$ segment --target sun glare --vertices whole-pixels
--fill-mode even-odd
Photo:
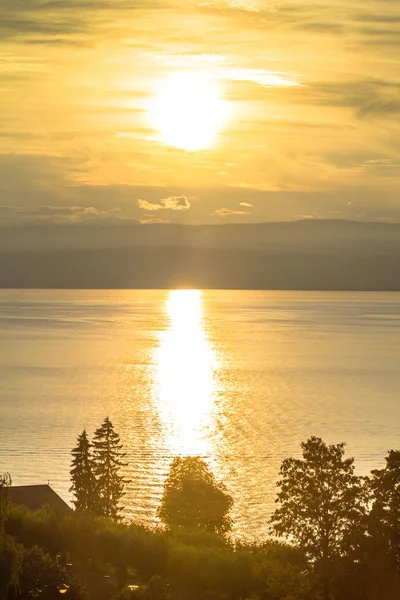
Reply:
[[[157,371],[156,375],[159,412],[164,425],[167,444],[171,452],[179,454],[206,454],[208,448],[207,433],[210,423],[215,391],[214,374],[216,367],[216,357],[206,335],[204,327],[201,292],[196,290],[177,290],[171,292],[167,302],[166,311],[169,318],[169,328],[163,333],[160,346],[156,352]]]
[[[150,120],[154,128],[158,130],[162,140],[165,144],[190,151],[203,150],[212,146],[218,133],[221,129],[229,116],[228,102],[222,100],[218,82],[206,75],[199,73],[180,73],[163,80],[159,85],[149,107]]]

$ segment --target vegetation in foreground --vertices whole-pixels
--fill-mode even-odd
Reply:
[[[271,534],[278,536],[259,544],[244,544],[232,541],[228,534],[232,524],[229,515],[233,501],[222,483],[217,482],[204,461],[197,457],[176,457],[172,463],[158,514],[165,527],[149,529],[134,523],[124,523],[119,516],[125,481],[119,470],[124,467],[122,445],[110,422],[107,418],[102,427],[97,430],[92,445],[85,432],[78,438],[78,446],[74,449],[71,475],[76,511],[58,513],[46,508],[33,512],[23,507],[11,506],[8,493],[11,481],[7,474],[0,478],[0,600],[55,599],[62,595],[71,600],[189,600],[394,600],[400,598],[400,451],[390,451],[384,469],[373,471],[370,477],[358,477],[354,471],[354,459],[344,457],[344,444],[328,445],[314,436],[302,444],[302,459],[285,459],[281,466],[276,510],[271,519]]]

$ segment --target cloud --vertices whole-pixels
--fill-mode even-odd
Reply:
[[[227,4],[234,8],[245,10],[251,12],[260,12],[261,10],[261,4],[259,1],[255,0],[228,0]]]
[[[361,106],[357,113],[360,118],[369,117],[375,117],[387,119],[400,119],[400,99],[387,97],[387,98],[380,97],[365,102],[363,106]]]
[[[114,208],[107,210],[99,210],[93,207],[69,206],[25,206],[3,205],[0,208],[0,225],[5,225],[26,223],[33,222],[68,223],[75,223],[92,219],[103,219],[109,217],[116,217],[115,213],[120,209]]]
[[[147,201],[143,199],[138,199],[138,204],[141,209],[148,211],[171,210],[175,211],[188,210],[190,207],[190,203],[186,196],[173,196],[161,199],[159,203],[152,203]]]
[[[231,216],[238,216],[249,215],[250,213],[246,211],[242,211],[224,208],[220,208],[213,212],[212,215],[219,216],[223,218]]]
[[[241,11],[253,13],[257,13],[261,12],[262,8],[260,1],[256,0],[205,0],[199,3],[199,8],[208,8],[223,11],[228,9],[236,11]]]
[[[302,90],[304,97],[309,99],[313,104],[318,103],[322,105],[349,108],[354,109],[355,113],[358,118],[363,118],[371,116],[390,119],[399,116],[400,112],[400,83],[392,79],[369,78],[364,79],[327,83],[324,82],[316,83]]]
[[[371,189],[367,205],[398,207],[398,166],[391,162],[399,156],[400,90],[395,53],[400,19],[399,0],[338,0],[334,2],[291,0],[194,0],[187,3],[177,0],[0,0],[0,110],[5,125],[0,132],[0,200],[3,204],[38,207],[37,213],[9,208],[0,218],[17,220],[100,221],[160,217],[181,222],[250,221],[249,212],[258,220],[295,218],[297,214],[327,214],[346,197],[354,199]],[[166,146],[148,118],[147,106],[163,77],[177,71],[204,72],[216,80],[231,115],[207,152],[185,153]],[[122,207],[122,214],[110,215],[107,211],[115,204]],[[85,47],[56,47],[77,42]],[[69,207],[64,214],[53,206]]]
[[[288,73],[283,71],[276,71],[262,68],[244,67],[236,66],[228,56],[208,53],[177,55],[164,55],[156,59],[164,68],[175,69],[195,70],[200,69],[210,73],[210,76],[219,79],[229,81],[253,83],[265,88],[280,87],[293,87],[301,85],[297,80],[297,74]]]
[[[1,7],[0,32],[0,39],[14,39],[23,44],[41,44],[46,45],[71,44],[86,45],[87,40],[71,39],[76,36],[83,37],[92,32],[95,25],[103,25],[111,15],[130,13],[134,11],[169,8],[169,2],[162,3],[156,0],[115,0],[111,2],[100,0],[29,0],[22,2],[14,0],[2,0]]]
[[[149,218],[147,219],[141,219],[138,221],[142,224],[169,224],[171,220],[159,218]]]
[[[275,87],[291,87],[297,86],[301,85],[297,82],[286,73],[282,72],[275,72],[264,69],[244,68],[228,68],[222,71],[222,76],[229,80],[241,82],[251,82],[266,88]]]

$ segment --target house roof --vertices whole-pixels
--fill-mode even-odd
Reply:
[[[47,505],[58,510],[68,511],[72,510],[70,506],[48,485],[26,485],[24,486],[13,486],[10,488],[11,496],[11,501],[13,504],[26,506],[32,510],[37,510]]]

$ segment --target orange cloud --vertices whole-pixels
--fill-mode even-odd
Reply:
[[[186,196],[172,196],[160,200],[160,203],[152,203],[147,201],[143,199],[138,199],[138,206],[142,209],[148,211],[171,210],[175,211],[188,210],[190,207],[190,203]]]

